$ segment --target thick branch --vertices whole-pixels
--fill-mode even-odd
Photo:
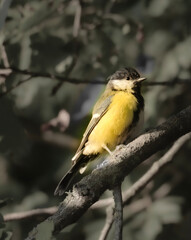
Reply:
[[[178,139],[162,158],[155,162],[149,170],[136,182],[126,191],[123,194],[123,205],[125,205],[130,202],[130,200],[140,192],[151,179],[167,164],[172,161],[174,157],[181,148],[187,141],[191,139],[191,132],[189,132]],[[8,221],[19,220],[36,216],[50,215],[54,214],[57,210],[58,208],[56,206],[52,207],[39,209],[36,209],[23,212],[10,213],[3,216],[5,222]],[[112,197],[110,198],[100,200],[94,204],[90,209],[94,209],[104,207],[108,207],[106,211],[107,212],[107,216],[106,223],[104,227],[100,236],[99,240],[105,240],[113,222],[113,212],[114,208],[113,199]],[[159,196],[158,191],[153,195],[157,197]],[[165,194],[169,193],[165,190]],[[160,196],[161,198],[161,193]]]
[[[136,167],[146,159],[158,151],[166,147],[181,136],[191,131],[191,107],[188,107],[156,128],[142,135],[126,146],[120,146],[113,152],[115,161],[111,159],[106,166],[95,170],[89,175],[85,177],[73,187],[73,191],[67,196],[60,206],[57,212],[47,220],[53,221],[56,233],[65,227],[77,221],[93,203],[97,201],[102,194],[107,189],[111,189],[119,183]]]

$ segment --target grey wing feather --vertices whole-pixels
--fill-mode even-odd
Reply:
[[[76,161],[81,154],[86,142],[87,142],[88,138],[90,134],[101,118],[107,111],[109,106],[111,102],[111,100],[113,96],[108,96],[107,98],[106,96],[105,102],[104,100],[100,106],[99,102],[100,101],[98,101],[93,110],[93,115],[88,125],[84,134],[83,133],[83,137],[79,147],[76,152],[76,153],[72,159],[72,164],[75,164],[76,162]],[[97,117],[93,117],[96,116],[97,114]]]

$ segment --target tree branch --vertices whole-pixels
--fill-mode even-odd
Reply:
[[[22,70],[18,68],[13,66],[9,67],[5,67],[1,65],[0,64],[0,68],[1,72],[6,70],[7,71],[11,71],[11,74],[29,75],[30,78],[25,80],[19,81],[16,85],[5,91],[0,94],[0,97],[5,95],[7,94],[22,84],[31,79],[33,79],[37,77],[42,77],[58,81],[59,82],[53,90],[53,95],[57,90],[62,84],[62,83],[67,82],[73,84],[107,84],[107,81],[103,79],[98,79],[94,80],[90,79],[80,79],[76,78],[68,77],[68,72],[70,72],[74,66],[76,61],[76,57],[75,55],[73,62],[69,68],[69,69],[65,75],[66,76],[57,75],[48,73],[40,72],[35,72],[27,70]],[[146,82],[143,84],[146,86],[169,86],[187,84],[191,85],[191,79],[182,79],[176,78],[172,81],[166,81],[156,82],[152,81]],[[7,76],[1,73],[0,76],[2,76],[6,77]]]
[[[187,133],[178,139],[163,157],[153,164],[153,166],[134,184],[126,191],[123,194],[123,205],[127,205],[131,200],[138,192],[142,190],[145,185],[167,164],[172,161],[174,157],[180,149],[187,141],[191,139],[191,133]],[[36,209],[23,212],[11,213],[7,214],[3,217],[5,222],[8,221],[19,220],[36,216],[41,216],[45,215],[45,216],[54,214],[57,210],[58,209],[55,205],[54,207],[40,209]],[[105,240],[113,222],[113,211],[114,207],[113,200],[112,198],[106,198],[108,199],[104,199],[100,200],[94,204],[91,208],[91,209],[95,209],[103,207],[107,207],[107,211],[106,209],[107,215],[106,222],[101,234],[99,240]],[[160,189],[155,192],[154,197],[156,198],[160,198],[164,196],[162,195],[157,193]],[[165,196],[168,192],[170,191],[165,191]],[[157,163],[158,167],[154,167]]]
[[[110,160],[107,165],[95,170],[89,175],[85,177],[73,187],[73,191],[68,194],[64,201],[60,204],[58,211],[51,217],[47,220],[53,222],[54,226],[54,233],[58,232],[65,227],[77,221],[87,210],[94,202],[96,202],[106,189],[112,189],[117,183],[122,182],[125,176],[126,176],[135,168],[146,159],[156,152],[165,148],[171,143],[176,140],[181,136],[191,131],[191,105],[159,126],[142,135],[130,143],[126,146],[121,145],[113,152],[113,156]]]
[[[176,154],[180,149],[187,141],[191,139],[191,132],[189,132],[178,139],[173,145],[166,153],[163,157],[161,157],[158,161],[154,162],[150,169],[136,182],[125,192],[124,197],[124,204],[128,204],[136,194],[142,190],[153,178],[154,176],[158,174],[161,169],[166,165],[171,162]]]
[[[123,222],[123,205],[121,189],[121,182],[120,184],[114,187],[113,192],[114,199],[115,205],[115,213],[114,217],[115,227],[115,240],[122,240],[122,236]]]
[[[77,3],[76,13],[75,14],[73,26],[73,37],[76,38],[78,37],[80,29],[80,25],[82,12],[82,8],[79,0]]]
[[[154,176],[156,176],[163,168],[166,165],[173,160],[174,157],[181,148],[187,141],[191,139],[191,132],[189,132],[178,139],[173,145],[167,152],[165,155],[152,165],[152,167],[136,182],[126,191],[124,192],[123,197],[123,206],[129,204],[133,198],[134,197],[148,184],[148,182],[152,180]],[[105,225],[101,233],[100,237],[103,237],[101,239],[105,240],[112,226],[114,220],[114,216],[110,214],[113,210],[113,204],[109,204],[111,205],[107,208],[107,216]],[[108,202],[109,202],[111,198],[107,198]],[[162,197],[161,194],[160,197]]]
[[[36,134],[28,133],[29,138],[37,142],[42,142],[51,145],[61,148],[65,148],[69,149],[73,151],[75,151],[79,145],[79,141],[78,139],[73,137],[69,135],[56,132],[48,131],[46,131],[40,134]]]
[[[0,52],[2,56],[1,57],[5,67],[8,68],[10,67],[9,60],[8,62],[8,57],[6,52],[5,47],[2,43],[0,46]],[[11,71],[12,70],[8,70],[9,74]]]
[[[1,65],[0,64],[0,69],[11,70],[12,72],[12,73],[24,75],[29,75],[34,78],[37,77],[41,77],[48,78],[54,80],[56,80],[62,82],[67,82],[77,84],[81,84],[81,83],[85,84],[92,83],[92,81],[88,79],[83,79],[72,78],[64,76],[52,74],[44,72],[35,72],[28,70],[22,70],[14,66],[9,67],[7,68]],[[93,81],[94,84],[105,84],[106,82],[98,80],[99,81]]]
[[[4,90],[1,94],[0,92],[0,97],[1,97],[8,94],[9,93],[16,88],[24,83],[25,83],[32,79],[32,76],[30,76],[25,79],[18,82],[17,83],[17,84],[11,87],[5,91]]]
[[[5,222],[16,220],[19,220],[28,218],[38,216],[49,216],[53,214],[57,211],[57,207],[51,207],[47,208],[35,209],[23,212],[11,213],[4,215],[3,218]]]
[[[107,237],[113,223],[113,218],[114,212],[113,203],[111,207],[110,205],[106,210],[106,219],[105,224],[102,230],[100,235],[99,240],[106,240]]]

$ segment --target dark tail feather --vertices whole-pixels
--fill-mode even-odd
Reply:
[[[79,157],[79,158],[76,163],[72,166],[62,179],[60,181],[54,193],[54,195],[58,195],[57,194],[60,196],[64,194],[73,178],[75,175],[80,169],[84,164],[88,163],[88,162],[92,156],[89,156],[81,154]]]

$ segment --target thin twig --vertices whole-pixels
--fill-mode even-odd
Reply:
[[[1,57],[3,61],[4,66],[7,68],[11,67],[10,66],[8,59],[8,57],[4,46],[3,43],[0,47],[1,53]]]
[[[77,61],[77,53],[75,53],[72,59],[72,61],[65,71],[65,78],[69,78],[68,77],[75,66]],[[51,95],[55,95],[61,87],[65,81],[59,81],[53,88],[51,92]],[[77,48],[75,47],[76,43],[74,43],[74,48]],[[74,79],[73,79],[74,81],[76,80]]]
[[[73,30],[73,37],[74,37],[73,41],[73,45],[72,50],[73,54],[72,61],[65,71],[64,75],[66,76],[64,77],[68,77],[72,71],[75,66],[77,62],[78,56],[78,37],[80,30],[80,25],[82,12],[82,8],[80,0],[78,1],[77,2],[77,6],[75,15],[74,19]],[[55,95],[61,87],[62,86],[64,81],[60,81],[60,82],[55,85],[57,86],[54,86],[51,92],[51,95]]]
[[[34,134],[28,133],[29,136],[32,140],[40,142],[44,142],[47,144],[48,144],[62,148],[66,148],[74,151],[78,146],[79,144],[79,140],[69,135],[50,131],[46,131],[46,132],[41,133],[41,135]]]
[[[176,78],[170,81],[156,81],[158,82],[150,81],[148,83],[148,81],[143,84],[146,86],[170,86],[185,84],[189,84],[190,86],[191,82],[191,79],[184,79]]]
[[[153,202],[150,196],[146,195],[146,196],[140,199],[134,201],[128,205],[124,206],[125,211],[124,212],[124,225],[126,221],[134,216],[138,213],[139,213],[149,207]]]
[[[60,83],[58,88],[57,86],[58,89],[63,82],[66,82],[74,84],[105,84],[108,82],[103,79],[100,80],[100,79],[93,80],[89,79],[81,79],[68,77],[68,72],[71,72],[71,71],[75,65],[77,57],[74,57],[74,59],[71,65],[71,67],[69,67],[69,71],[67,69],[67,74],[64,75],[66,76],[62,76],[48,73],[40,72],[35,72],[27,70],[22,70],[16,67],[12,66],[7,68],[1,65],[0,66],[0,70],[9,70],[16,74],[29,75],[32,77],[30,78],[42,77],[47,78],[61,82]],[[143,84],[146,86],[168,86],[186,84],[191,84],[191,79],[181,79],[177,78],[172,81],[162,81],[160,82],[148,81]],[[19,81],[18,84],[10,89],[7,90],[3,95],[4,95],[10,92],[17,87],[26,82],[24,81]],[[1,74],[0,73],[1,76],[5,76],[7,75]]]
[[[18,84],[16,84],[10,88],[5,91],[4,90],[1,94],[0,92],[0,97],[1,97],[9,93],[16,88],[22,84],[27,82],[33,77],[31,76],[30,76],[25,79],[18,82],[16,83]]]
[[[5,83],[7,77],[11,74],[12,70],[8,69],[0,69],[0,85],[3,92],[6,92],[7,90]],[[1,54],[0,61],[2,58],[2,61],[5,67],[7,68],[11,67],[10,66],[7,55],[6,50],[3,44],[1,44],[0,47],[0,56]]]
[[[118,185],[113,189],[113,194],[115,205],[115,212],[114,216],[115,228],[115,240],[122,240],[122,236],[123,222],[123,203],[122,198],[121,185],[122,184]],[[112,222],[110,219],[110,223]]]
[[[78,37],[80,29],[81,16],[82,12],[82,8],[79,0],[78,3],[74,19],[73,30],[73,36],[74,38]]]
[[[155,176],[162,170],[162,168],[172,161],[174,157],[181,148],[187,141],[191,139],[191,132],[190,132],[179,138],[173,145],[166,153],[166,154],[153,164],[149,170],[136,182],[125,192],[124,197],[124,204],[128,204],[137,193],[141,191],[153,178]]]
[[[163,197],[167,195],[182,181],[184,177],[182,172],[176,172],[176,175],[173,175],[172,179],[170,181],[166,182],[159,187],[153,194],[153,198],[156,199],[162,198]]]
[[[113,199],[111,196],[110,198],[102,199],[94,203],[91,207],[91,209],[93,209],[104,208],[113,203]]]
[[[113,219],[114,211],[114,207],[109,206],[106,210],[106,219],[105,224],[102,230],[100,235],[99,240],[106,240],[107,237],[113,223],[114,217]]]
[[[16,220],[19,220],[33,217],[38,216],[50,216],[56,212],[58,208],[54,206],[52,207],[39,209],[35,209],[23,212],[11,213],[7,214],[3,216],[5,222]]]
[[[83,79],[72,78],[64,76],[52,74],[44,72],[36,72],[28,70],[22,70],[14,66],[12,66],[8,68],[4,67],[5,66],[0,65],[0,69],[6,70],[10,70],[14,73],[17,74],[25,75],[29,75],[34,78],[37,77],[42,77],[47,78],[58,81],[62,82],[66,82],[76,84],[86,84],[90,83],[97,84],[105,84],[106,82],[102,80],[91,81],[90,79]]]

